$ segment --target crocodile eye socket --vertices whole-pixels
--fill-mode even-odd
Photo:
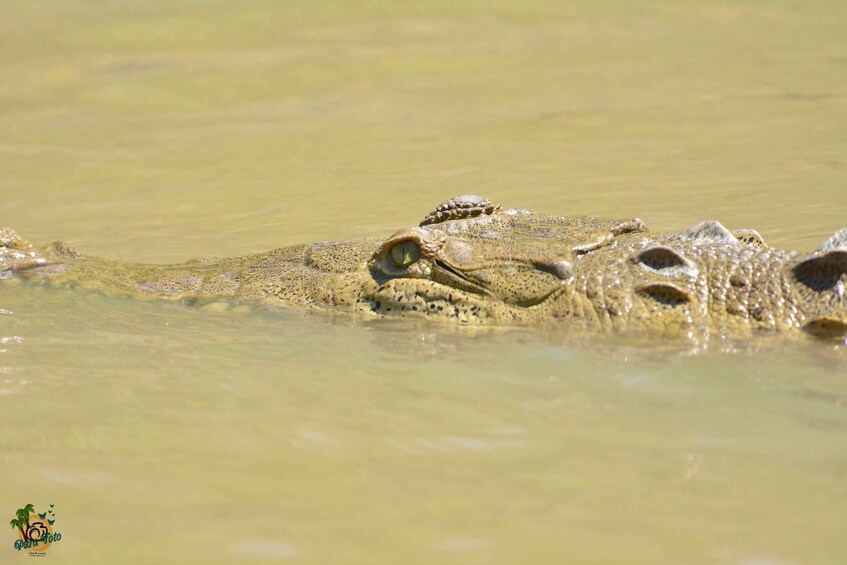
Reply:
[[[410,241],[406,241],[397,244],[391,248],[390,253],[391,259],[397,267],[406,267],[414,263],[420,259],[421,251],[418,245]]]

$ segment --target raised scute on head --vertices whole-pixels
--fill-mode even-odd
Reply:
[[[642,233],[649,232],[649,229],[645,222],[639,218],[634,218],[622,222],[613,227],[610,231],[613,235],[618,236],[631,233]]]
[[[694,244],[705,244],[724,243],[736,247],[740,245],[734,234],[720,223],[716,221],[706,221],[697,224],[677,234],[676,239],[682,242]]]
[[[476,195],[461,195],[456,197],[449,199],[442,203],[432,212],[419,224],[421,227],[426,225],[440,223],[452,220],[462,219],[484,215],[490,215],[500,210],[500,206],[493,203],[486,198]]]
[[[817,251],[822,252],[835,251],[839,250],[843,251],[847,250],[847,227],[838,231],[817,248]]]
[[[732,233],[737,240],[743,244],[756,249],[767,250],[769,247],[759,232],[753,229],[742,229],[738,230],[734,230]]]

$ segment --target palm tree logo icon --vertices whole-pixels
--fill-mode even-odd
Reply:
[[[61,538],[60,534],[54,532],[52,526],[56,519],[49,519],[46,524],[43,517],[48,513],[40,514],[36,513],[34,505],[30,503],[16,510],[15,517],[10,522],[11,527],[17,530],[19,540],[15,542],[16,549],[28,549],[30,553],[43,553],[50,546],[53,541],[57,541]],[[51,509],[50,514],[55,517]]]
[[[29,520],[30,514],[34,512],[34,507],[32,504],[28,504],[22,508],[19,508],[16,512],[16,518],[10,522],[12,528],[18,528],[22,537],[26,541],[31,541],[28,536],[28,533],[31,527]]]

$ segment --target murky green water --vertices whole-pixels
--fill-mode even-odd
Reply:
[[[0,513],[55,503],[61,539],[45,557],[65,564],[279,561],[310,563],[638,563],[829,564],[847,561],[847,361],[844,350],[804,342],[778,351],[689,354],[673,344],[611,340],[595,345],[527,331],[467,333],[415,322],[377,322],[289,313],[216,313],[184,307],[5,284],[0,289],[0,407],[5,420],[0,442]],[[36,241],[67,238],[88,254],[153,262],[246,253],[302,242],[366,235],[383,236],[417,221],[438,202],[457,193],[478,192],[504,204],[552,213],[642,217],[655,230],[681,229],[703,219],[718,219],[731,228],[753,227],[778,246],[810,249],[847,222],[847,6],[842,2],[494,2],[52,1],[4,0],[0,9],[0,221]],[[0,560],[22,559],[9,528],[0,537]]]

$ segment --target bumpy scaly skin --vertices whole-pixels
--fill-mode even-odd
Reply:
[[[482,215],[490,215],[500,210],[500,206],[494,204],[486,198],[475,195],[461,195],[444,202],[420,222],[419,226],[424,226],[436,223],[441,223],[446,221],[476,217]]]
[[[523,210],[503,210],[483,197],[465,195],[444,202],[417,226],[398,232],[386,240],[360,239],[295,246],[243,257],[201,259],[177,265],[140,265],[80,256],[72,247],[59,242],[37,249],[8,229],[0,231],[0,276],[18,276],[61,286],[83,286],[113,293],[188,301],[228,299],[250,303],[297,305],[377,316],[416,316],[467,324],[522,325],[590,332],[627,331],[682,335],[703,339],[716,336],[739,339],[767,329],[843,339],[847,332],[847,229],[841,230],[810,255],[769,248],[755,230],[729,231],[718,222],[704,222],[678,234],[651,234],[639,219],[611,220],[593,217],[559,217],[536,214]]]

